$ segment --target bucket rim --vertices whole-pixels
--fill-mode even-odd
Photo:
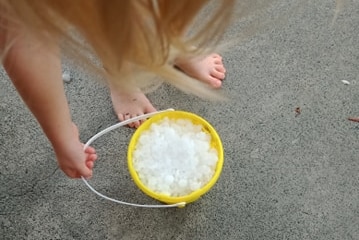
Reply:
[[[143,123],[139,127],[132,136],[128,148],[127,156],[128,162],[128,166],[130,174],[133,180],[137,186],[143,192],[147,195],[159,201],[163,202],[167,204],[173,204],[183,202],[189,203],[195,201],[210,190],[215,184],[218,180],[222,171],[223,166],[224,162],[224,152],[222,143],[220,138],[217,132],[211,124],[206,120],[200,116],[196,114],[190,112],[175,110],[176,111],[163,112],[156,115],[148,119]],[[204,131],[210,134],[212,138],[211,145],[216,149],[218,154],[218,158],[214,174],[209,182],[201,188],[187,195],[176,197],[174,197],[158,193],[155,192],[142,183],[133,165],[133,151],[134,151],[139,137],[143,132],[149,128],[151,124],[166,117],[176,119],[187,119],[191,120],[195,124],[201,124]]]

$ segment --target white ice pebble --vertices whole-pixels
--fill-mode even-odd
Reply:
[[[179,119],[175,120],[164,118],[160,122],[151,124],[149,128],[141,134],[139,138],[133,154],[133,163],[141,181],[149,188],[153,191],[171,196],[184,196],[203,187],[213,177],[218,159],[218,154],[215,148],[211,148],[211,137],[209,133],[203,131],[201,125],[195,124],[190,120],[186,119]]]
[[[71,77],[69,73],[67,72],[63,72],[62,77],[63,81],[66,82],[70,82],[71,81]]]
[[[346,80],[341,80],[343,84],[348,85],[350,84],[350,82]]]

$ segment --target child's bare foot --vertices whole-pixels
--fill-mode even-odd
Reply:
[[[210,85],[214,88],[220,88],[222,84],[222,81],[225,77],[225,73],[226,71],[223,65],[221,56],[217,54],[211,54],[205,57],[184,58],[177,58],[175,61],[175,66],[191,77],[192,77]],[[111,97],[114,108],[119,120],[123,121],[131,118],[137,116],[156,111],[156,110],[144,94],[139,90],[135,92],[131,93],[116,91],[111,86]],[[128,126],[137,128],[144,120],[129,124]]]
[[[156,109],[152,105],[145,95],[139,90],[135,92],[131,93],[123,92],[118,92],[111,89],[111,97],[114,109],[116,113],[119,120],[122,121],[138,116],[156,111]],[[129,124],[128,126],[138,128],[143,121],[137,121]]]
[[[182,70],[186,74],[192,77],[208,84],[214,88],[220,88],[222,84],[222,80],[225,78],[225,74],[226,70],[222,62],[222,57],[219,55],[214,53],[209,55],[205,57],[183,58],[177,58],[175,61],[175,66]]]

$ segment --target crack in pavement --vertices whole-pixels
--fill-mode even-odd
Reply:
[[[32,192],[34,192],[34,188],[41,182],[50,178],[54,175],[59,168],[57,166],[52,173],[45,177],[41,179],[35,181],[29,189],[24,192],[16,194],[8,194],[9,197],[22,197]]]

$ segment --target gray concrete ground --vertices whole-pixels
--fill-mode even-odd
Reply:
[[[194,112],[204,117],[216,128],[222,139],[225,150],[225,165],[218,183],[202,198],[182,209],[145,209],[122,206],[102,199],[91,193],[81,181],[68,179],[57,167],[52,150],[37,124],[16,93],[2,70],[0,81],[0,160],[0,239],[302,239],[359,239],[359,160],[358,156],[359,123],[347,121],[347,117],[359,117],[359,0],[347,1],[347,7],[341,11],[334,25],[330,25],[333,18],[334,1],[309,1],[300,8],[290,11],[299,0],[281,0],[278,5],[267,12],[269,19],[283,16],[286,20],[264,26],[260,32],[223,53],[228,73],[223,87],[230,97],[230,101],[223,103],[213,103],[189,96],[165,85],[148,96],[158,109],[173,108]],[[126,167],[126,149],[133,130],[122,128],[103,137],[95,142],[99,157],[91,184],[101,192],[116,198],[132,202],[153,204],[158,203],[142,193],[132,182]],[[100,130],[116,122],[107,91],[103,86],[86,80],[86,75],[65,63],[65,69],[70,70],[74,80],[65,85],[74,118],[80,129],[81,138],[85,141]],[[232,24],[224,40],[230,40],[240,31],[243,24]],[[296,116],[295,110],[298,106],[302,112]],[[349,85],[343,84],[341,80],[349,80]]]

